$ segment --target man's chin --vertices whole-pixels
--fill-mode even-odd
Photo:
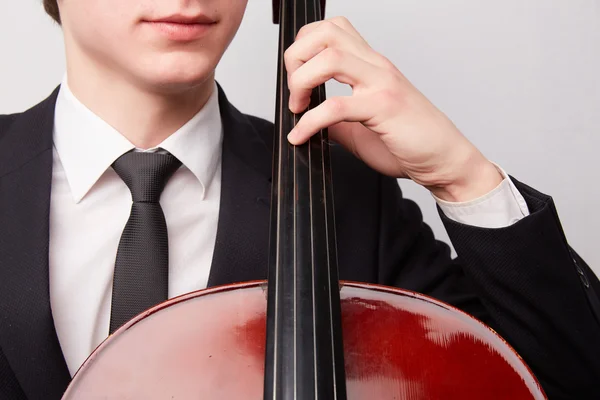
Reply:
[[[135,61],[136,65],[133,68],[129,67],[130,74],[133,75],[134,79],[146,86],[160,91],[173,92],[178,92],[193,89],[205,83],[214,79],[214,73],[218,58],[204,52],[193,53],[181,51],[180,52],[162,53],[152,53],[146,56],[142,55]]]
[[[204,73],[206,74],[192,75],[164,76],[164,75],[152,77],[144,82],[148,89],[155,92],[168,95],[171,94],[178,94],[192,91],[212,83],[214,76],[214,72]]]

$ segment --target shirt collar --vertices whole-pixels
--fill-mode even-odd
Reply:
[[[134,145],[115,129],[80,102],[70,90],[65,77],[60,88],[55,109],[55,121],[53,137],[55,147],[66,175],[74,201],[79,203],[116,159],[126,152],[135,149]],[[146,151],[155,151],[159,147],[169,152],[181,161],[184,167],[189,169],[201,183],[203,188],[203,198],[214,177],[221,159],[222,125],[218,100],[218,90],[215,82],[212,94],[206,104],[194,117],[155,148]]]

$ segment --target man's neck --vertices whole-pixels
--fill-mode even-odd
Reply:
[[[69,88],[78,100],[119,132],[138,148],[147,149],[157,146],[191,119],[206,104],[214,88],[214,73],[200,85],[186,91],[173,92],[145,90],[121,77],[92,75],[83,76],[69,68],[67,74]]]

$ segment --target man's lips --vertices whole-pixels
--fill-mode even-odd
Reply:
[[[211,24],[216,22],[215,20],[203,14],[191,15],[173,14],[175,15],[148,20],[148,22],[159,23],[189,24]]]
[[[167,17],[143,21],[146,24],[171,40],[176,41],[189,41],[200,38],[209,31],[216,23],[216,21],[204,15],[187,16],[181,15],[173,15]]]

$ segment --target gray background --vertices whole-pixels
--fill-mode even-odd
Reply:
[[[373,48],[392,60],[407,77],[450,118],[487,156],[517,178],[554,197],[568,240],[583,256],[600,275],[600,254],[596,250],[600,216],[595,207],[600,197],[600,171],[596,159],[600,142],[600,1],[595,0],[376,0],[329,0],[327,16],[346,15]],[[60,31],[43,12],[40,0],[0,0],[0,113],[19,112],[45,98],[60,81],[65,67]],[[247,13],[238,34],[217,70],[217,78],[234,104],[243,111],[272,120],[274,115],[275,76],[277,49],[277,27],[271,24],[271,0],[249,0]],[[429,193],[411,182],[401,181],[405,195],[420,203],[426,220],[434,229],[438,238],[448,241]],[[349,94],[348,88],[332,83],[328,85],[328,95]]]

